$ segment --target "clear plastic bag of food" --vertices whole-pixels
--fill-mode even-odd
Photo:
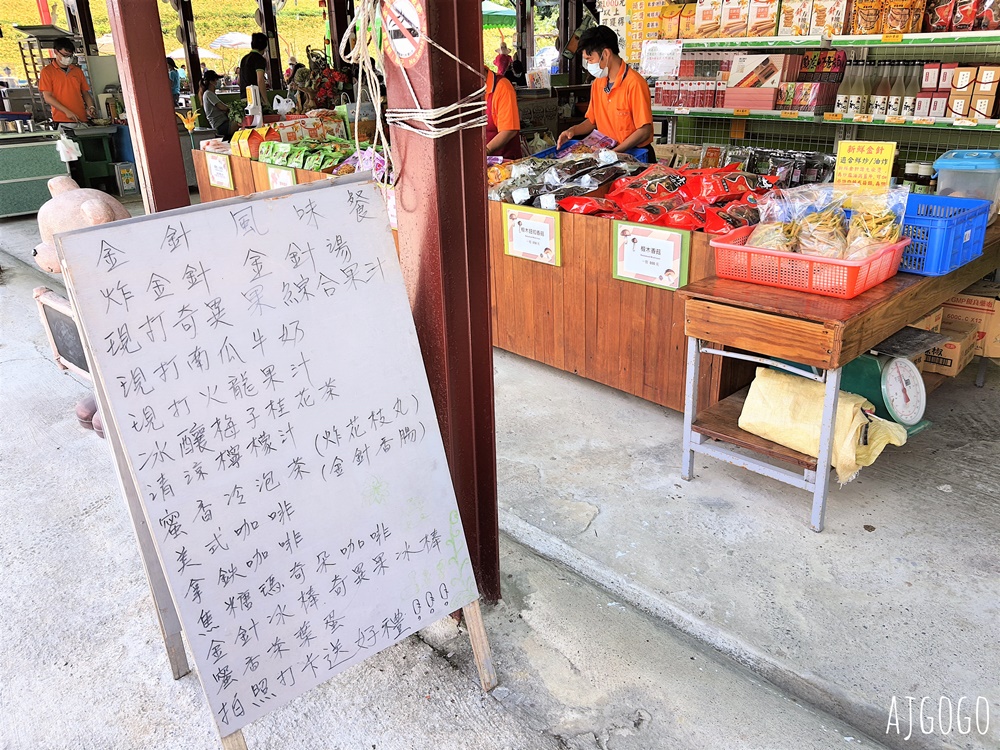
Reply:
[[[518,162],[505,160],[499,163],[492,165],[487,168],[487,174],[488,184],[491,188],[512,177],[513,166]]]
[[[559,206],[559,201],[568,197],[579,196],[589,191],[577,185],[566,185],[542,194],[534,198],[532,205],[547,210],[558,210]]]
[[[798,222],[798,252],[805,255],[836,259],[844,259],[847,244],[846,231],[846,215],[840,205],[832,205],[822,210],[811,213]]]
[[[531,157],[519,160],[512,163],[511,174],[511,178],[515,179],[525,177],[538,177],[554,164],[553,160]]]
[[[585,173],[576,178],[572,184],[584,187],[588,191],[596,189],[601,186],[619,178],[625,175],[624,164],[614,164],[594,169]]]
[[[851,205],[852,213],[848,229],[846,259],[851,260],[861,260],[876,252],[885,244],[899,241],[902,234],[903,219],[905,215],[908,191],[904,186],[878,191],[861,189],[854,192],[851,197]]]
[[[562,160],[551,165],[542,175],[544,184],[550,188],[555,188],[575,182],[576,178],[597,168],[598,164],[596,160],[588,156],[587,158]]]
[[[490,200],[506,202],[513,202],[513,194],[515,190],[532,186],[536,186],[538,190],[532,198],[547,191],[544,185],[537,176],[531,175],[526,176],[513,177],[491,188],[488,192],[488,197]]]

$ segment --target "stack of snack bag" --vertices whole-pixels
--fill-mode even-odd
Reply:
[[[860,261],[900,239],[908,192],[903,188],[874,189],[828,184],[773,191],[762,197],[759,203],[760,222],[747,239],[746,246],[838,260]],[[852,212],[849,221],[844,206],[849,203]]]
[[[504,162],[488,167],[487,174],[490,186],[488,196],[492,200],[525,205],[529,204],[554,211],[560,198],[590,193],[620,177],[637,174],[647,167],[632,156],[603,149],[596,152],[583,144],[575,144],[566,150],[567,157],[560,159],[531,157],[524,159]]]

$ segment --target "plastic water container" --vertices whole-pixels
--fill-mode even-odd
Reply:
[[[953,150],[945,153],[934,162],[934,168],[937,172],[937,194],[957,198],[974,198],[992,201],[988,217],[988,223],[992,223],[996,218],[1000,201],[1000,151]]]

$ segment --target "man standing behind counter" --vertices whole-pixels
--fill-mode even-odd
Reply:
[[[634,148],[647,148],[651,153],[649,162],[655,162],[650,145],[653,139],[653,124],[650,91],[645,79],[619,56],[618,34],[604,25],[589,28],[581,35],[579,43],[586,69],[595,79],[591,85],[591,97],[585,120],[561,133],[556,144],[560,147],[568,140],[586,136],[595,129],[619,142],[614,151],[621,152]]]
[[[87,122],[88,117],[96,116],[96,109],[89,85],[81,69],[74,64],[75,56],[75,44],[71,39],[63,37],[55,40],[53,44],[55,60],[43,69],[39,78],[39,89],[45,102],[49,105],[54,123]]]

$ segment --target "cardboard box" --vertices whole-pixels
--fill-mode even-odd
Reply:
[[[814,0],[809,33],[815,35],[835,36],[844,34],[848,19],[848,12],[849,0]]]
[[[923,66],[921,85],[921,90],[930,91],[937,90],[940,76],[941,62],[926,62]]]
[[[975,353],[987,357],[1000,357],[1000,283],[980,281],[964,290],[961,294],[954,297],[944,304],[944,325],[958,323],[973,323],[977,325],[978,336]]]
[[[941,69],[937,87],[939,91],[948,90],[952,88],[952,84],[955,72],[958,70],[959,64],[954,62],[949,63],[941,63]],[[973,73],[973,80],[975,76]]]
[[[995,109],[996,95],[986,95],[972,94],[970,97],[970,106],[969,108],[970,116],[980,119],[991,119]]]
[[[231,138],[231,149],[239,155],[256,160],[259,155],[260,145],[266,141],[279,141],[280,139],[270,126],[266,125],[261,127],[250,129],[241,129]]]
[[[932,92],[931,99],[929,117],[944,117],[948,115],[949,95],[949,91]]]
[[[931,349],[926,353],[924,363],[924,371],[955,377],[970,363],[975,353],[976,343],[978,333],[976,324],[962,323],[951,323],[942,327],[941,333],[948,334],[950,338],[939,346]]]
[[[851,34],[877,34],[882,32],[883,12],[883,0],[854,0],[851,13]]]
[[[680,17],[679,39],[691,39],[696,38],[696,26],[697,4],[693,3],[684,4]]]
[[[940,332],[942,326],[944,311],[943,307],[939,307],[918,320],[909,324],[908,326],[928,331]]]
[[[724,107],[729,108],[738,108],[768,110],[776,109],[777,88],[769,88],[750,89],[746,88],[726,88],[724,95]]]
[[[972,94],[977,79],[978,67],[969,67],[963,66],[954,68],[953,70],[949,69],[950,75],[950,88],[954,91]],[[942,78],[948,77],[945,68],[943,63],[942,68]],[[944,86],[942,83],[941,87],[943,90]]]
[[[779,13],[778,36],[801,36],[808,35],[811,23],[813,0],[782,0]]]
[[[722,7],[721,0],[698,0],[696,9],[695,30],[695,38],[711,38],[718,37],[721,27],[721,13]]]
[[[957,93],[952,93],[948,98],[945,116],[966,118],[972,116],[970,112],[971,106],[971,96],[967,94]]]
[[[780,82],[796,80],[802,61],[802,55],[782,54],[765,54],[761,55],[739,54],[733,60],[728,79],[728,88],[776,88]]]
[[[773,36],[777,35],[779,2],[775,0],[750,0],[748,14],[748,26],[747,37]]]
[[[917,94],[914,115],[915,118],[923,118],[930,117],[930,112],[932,101],[933,92],[926,91],[922,91]]]
[[[998,84],[1000,84],[1000,65],[980,65],[978,71],[975,88],[975,94],[986,95],[996,95],[998,92]]]
[[[663,6],[660,17],[660,38],[665,39],[678,39],[680,31],[680,20],[684,5],[674,4]]]
[[[747,36],[747,32],[749,12],[748,0],[724,0],[721,13],[721,26],[718,36],[728,38],[743,37]]]

